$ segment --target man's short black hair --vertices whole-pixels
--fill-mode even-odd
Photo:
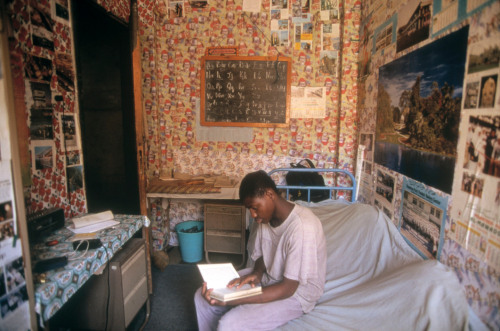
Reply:
[[[260,170],[255,172],[249,173],[244,177],[240,185],[239,193],[240,201],[243,202],[247,198],[260,197],[264,195],[267,189],[271,189],[278,193],[276,185],[272,178],[263,170]]]

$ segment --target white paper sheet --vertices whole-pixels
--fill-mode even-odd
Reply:
[[[83,227],[76,228],[76,229],[72,226],[66,227],[74,233],[80,234],[83,233],[92,233],[97,232],[104,229],[120,224],[118,221],[111,220],[98,223]]]

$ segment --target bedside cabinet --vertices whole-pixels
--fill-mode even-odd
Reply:
[[[206,261],[210,264],[209,255],[210,252],[238,254],[242,254],[242,263],[238,268],[244,264],[245,260],[245,245],[246,213],[244,205],[233,203],[204,203],[204,210],[205,221],[204,228],[204,244]]]

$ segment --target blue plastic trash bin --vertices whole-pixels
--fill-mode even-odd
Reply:
[[[204,222],[200,221],[186,221],[178,224],[175,227],[179,242],[182,260],[185,262],[192,263],[201,261],[203,257],[203,243],[204,237],[203,226]],[[187,230],[192,228],[197,227],[197,232],[185,232],[182,230]]]

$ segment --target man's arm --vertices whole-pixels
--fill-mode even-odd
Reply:
[[[293,295],[299,286],[299,281],[292,280],[285,277],[281,282],[262,288],[262,292],[261,294],[234,300],[226,303],[210,298],[210,294],[208,290],[205,296],[212,305],[227,305],[234,306],[244,304],[253,304],[270,302],[285,299]],[[255,263],[254,270],[249,274],[242,277],[238,280],[232,281],[230,287],[234,284],[240,284],[236,286],[241,286],[247,283],[252,285],[256,285],[260,283],[263,275],[266,269],[262,256]]]

